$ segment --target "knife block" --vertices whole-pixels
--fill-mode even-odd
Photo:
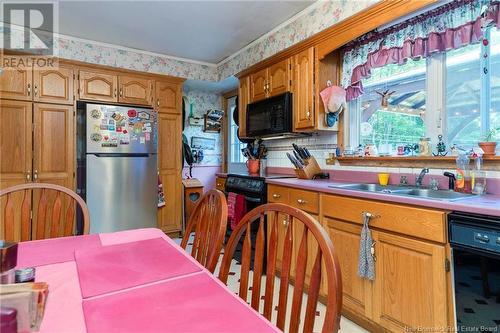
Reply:
[[[305,165],[303,169],[294,169],[294,170],[296,174],[299,179],[313,179],[313,177],[317,174],[322,172],[316,160],[312,155],[311,157],[305,160],[304,159]]]

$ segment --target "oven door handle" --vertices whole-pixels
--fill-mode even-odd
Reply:
[[[243,195],[245,199],[246,200],[253,203],[260,203],[258,204],[262,203],[262,200],[258,198],[248,197],[250,196]],[[224,194],[227,196],[229,192],[225,191],[224,190]]]

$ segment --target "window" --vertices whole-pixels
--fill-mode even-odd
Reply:
[[[407,61],[404,65],[388,65],[381,68],[372,69],[371,78],[363,80],[364,94],[350,104],[350,123],[358,125],[350,128],[350,146],[372,143],[376,145],[389,144],[394,148],[400,144],[418,143],[421,137],[430,137],[432,143],[436,143],[438,134],[443,134],[447,146],[455,144],[465,148],[474,147],[489,130],[500,127],[500,31],[495,28],[488,28],[485,34],[489,42],[472,45],[424,59]],[[383,103],[383,93],[387,93],[387,103]]]
[[[233,117],[233,113],[236,107],[236,97],[232,97],[227,100],[228,109],[228,113],[227,118],[229,120],[229,124],[227,142],[229,143],[228,148],[228,172],[239,172],[245,169],[245,165],[244,164],[246,160],[241,151],[245,146],[238,138],[238,127],[234,121]]]
[[[425,115],[426,89],[426,60],[410,61],[403,65],[390,65],[372,70],[372,75],[369,79],[362,81],[366,92],[359,98],[361,99],[360,139],[361,144],[373,143],[377,145],[386,144],[396,145],[417,142],[425,133],[424,119]],[[383,103],[382,99],[387,99],[387,103]],[[381,96],[386,93],[387,97]]]

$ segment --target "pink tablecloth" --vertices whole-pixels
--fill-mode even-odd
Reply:
[[[218,280],[158,229],[141,229],[100,235],[99,236],[102,246],[131,242],[161,237],[183,255],[186,261],[190,261],[199,267],[200,271],[177,276],[146,284],[89,298],[83,304],[76,265],[74,261],[46,265],[37,267],[36,280],[49,282],[49,297],[43,322],[41,328],[41,332],[88,332],[104,332],[128,330],[138,332],[187,332],[208,332],[221,331],[244,332],[278,332],[279,330],[229,290]],[[105,307],[118,301],[121,306]],[[124,302],[130,302],[129,307]],[[161,318],[157,314],[164,314]],[[146,322],[143,318],[150,318]]]

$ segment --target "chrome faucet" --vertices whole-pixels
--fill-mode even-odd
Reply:
[[[425,174],[429,173],[429,169],[427,168],[423,168],[420,173],[418,177],[416,178],[415,185],[417,187],[421,187],[422,185],[423,179],[425,175]]]

